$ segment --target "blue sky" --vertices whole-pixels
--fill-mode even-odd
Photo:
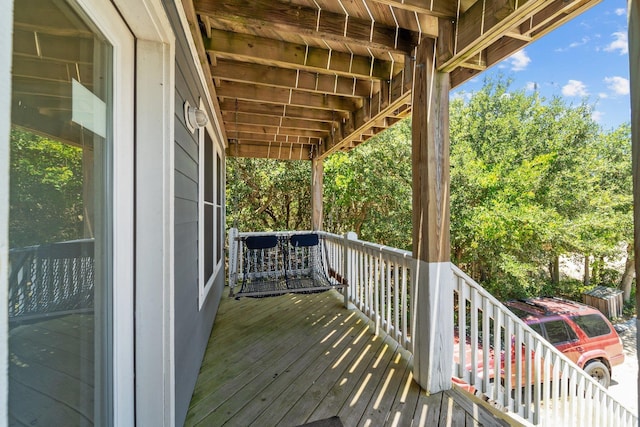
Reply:
[[[476,77],[455,89],[451,96],[460,96],[461,92],[469,94],[482,88],[484,76],[493,76],[500,74],[513,80],[511,89],[533,91],[535,87],[543,97],[549,98],[556,96],[563,97],[568,104],[578,104],[584,99],[595,108],[593,117],[606,131],[630,120],[629,78],[626,0],[603,0],[602,2]]]

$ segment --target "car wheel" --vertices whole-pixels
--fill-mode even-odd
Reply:
[[[611,380],[611,373],[606,365],[599,361],[592,361],[587,364],[584,368],[585,372],[594,379],[605,388],[609,387]]]

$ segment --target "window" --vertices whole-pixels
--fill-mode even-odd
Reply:
[[[544,327],[546,331],[547,340],[553,345],[577,340],[577,337],[571,328],[569,328],[565,321],[561,320],[553,320],[544,323]]]
[[[602,317],[597,314],[589,314],[591,315],[578,316],[572,317],[572,320],[584,331],[587,336],[591,338],[603,335],[608,335],[611,331],[609,327]]]
[[[542,336],[544,336],[541,326],[539,323],[533,323],[528,325],[537,333]]]
[[[214,279],[222,265],[224,250],[224,218],[223,214],[224,196],[224,165],[221,153],[221,148],[217,142],[212,136],[214,132],[210,125],[199,130],[200,156],[200,223],[199,230],[200,234],[199,253],[200,282],[199,289],[199,308],[201,309],[212,286]],[[201,109],[205,109],[201,102]]]

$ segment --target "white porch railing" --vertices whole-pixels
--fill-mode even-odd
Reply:
[[[411,286],[411,274],[414,269],[414,262],[410,252],[358,240],[353,232],[344,236],[321,232],[329,251],[329,256],[332,265],[340,267],[339,274],[347,280],[349,288],[349,300],[375,323],[377,334],[381,328],[406,349],[412,352],[410,333],[409,295]]]
[[[454,294],[456,342],[454,350],[454,376],[467,383],[505,408],[534,424],[583,427],[628,426],[638,426],[637,416],[622,406],[599,384],[522,321],[513,313],[457,267],[453,266],[454,280],[453,288]],[[486,375],[488,365],[490,374]]]
[[[94,239],[82,239],[11,249],[9,253],[8,304],[8,317],[13,326],[19,321],[31,320],[58,314],[93,310],[94,276]]]
[[[584,426],[637,426],[637,416],[617,402],[608,392],[581,369],[525,324],[507,308],[458,268],[452,265],[454,282],[448,285],[454,294],[453,320],[456,333],[452,340],[454,346],[453,377],[467,384],[518,417],[535,425]],[[409,252],[358,240],[353,232],[344,236],[318,231],[323,244],[328,267],[334,271],[326,273],[339,280],[347,280],[349,301],[372,320],[377,332],[382,329],[412,354],[410,296],[416,263]],[[242,273],[241,237],[275,233],[239,233],[230,231],[229,283],[233,287]],[[284,232],[277,235],[288,235],[296,232]]]

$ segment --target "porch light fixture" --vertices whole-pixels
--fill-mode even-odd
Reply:
[[[208,118],[205,112],[201,109],[194,107],[190,105],[189,101],[184,102],[184,112],[185,122],[189,130],[193,133],[197,129],[203,128],[208,122]]]

